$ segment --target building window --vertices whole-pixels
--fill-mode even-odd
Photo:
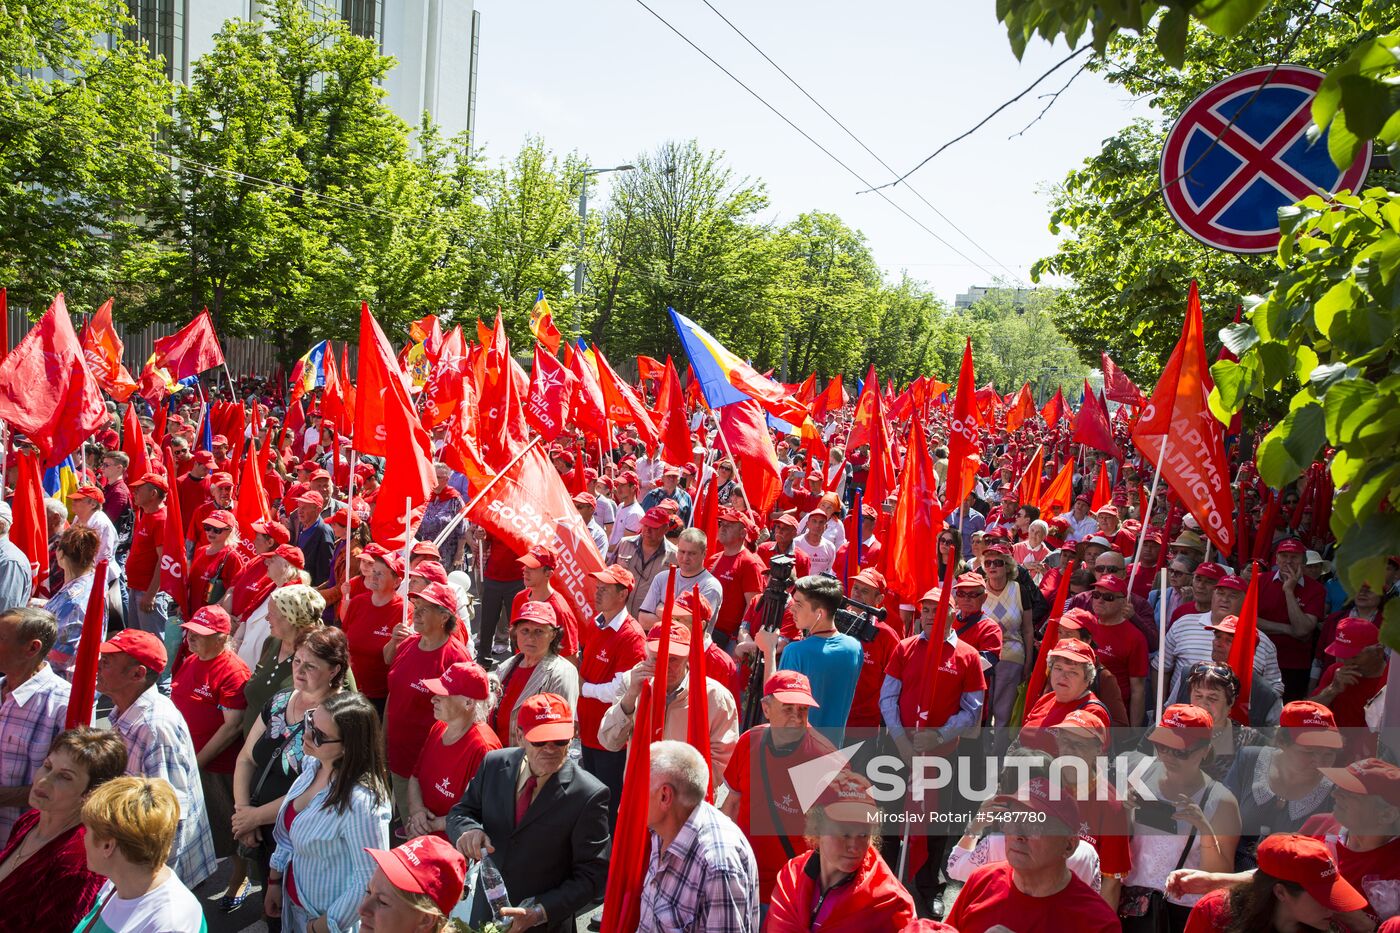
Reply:
[[[177,70],[180,61],[175,51],[182,40],[183,22],[178,0],[127,0],[128,10],[134,22],[125,28],[127,39],[145,44],[150,54],[163,59],[167,78],[177,80],[183,77]]]
[[[352,33],[356,35],[382,41],[382,0],[342,0],[342,15]]]

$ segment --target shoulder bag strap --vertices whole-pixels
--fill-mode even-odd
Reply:
[[[759,767],[763,783],[763,787],[770,816],[773,823],[773,830],[777,835],[789,860],[797,856],[795,849],[786,833],[782,831],[779,816],[773,794],[770,777],[767,765],[767,747],[761,747],[758,752]],[[763,746],[768,746],[770,738],[769,732],[766,728],[762,740]]]

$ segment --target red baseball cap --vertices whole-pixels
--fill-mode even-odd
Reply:
[[[885,590],[887,585],[886,581],[882,573],[877,569],[873,567],[868,567],[862,569],[852,578],[853,582],[859,582],[865,585],[878,590]]]
[[[292,500],[294,504],[311,506],[319,509],[324,508],[325,502],[324,497],[318,492],[314,490],[307,490],[296,497]]]
[[[1278,833],[1262,838],[1256,847],[1256,858],[1259,870],[1269,876],[1300,885],[1315,900],[1326,909],[1336,912],[1347,912],[1361,910],[1367,906],[1367,899],[1341,876],[1324,842],[1307,836]]]
[[[234,484],[232,476],[225,472],[217,472],[211,475],[210,484],[211,488],[221,487],[226,486],[231,488]]]
[[[1147,736],[1150,742],[1178,749],[1183,749],[1209,741],[1214,722],[1209,712],[1199,707],[1187,704],[1173,704],[1165,708],[1160,724]]]
[[[561,623],[553,605],[547,602],[528,600],[522,604],[519,611],[511,621],[512,625],[523,622],[546,625],[553,627],[561,627]]]
[[[591,576],[600,582],[614,584],[625,587],[629,592],[635,589],[635,577],[628,569],[619,564],[612,564],[599,571],[591,572]]]
[[[942,597],[942,591],[940,587],[935,586],[924,593],[920,598],[919,602],[929,602],[938,603]]]
[[[1379,797],[1392,806],[1400,806],[1400,767],[1376,758],[1370,758],[1353,762],[1345,768],[1320,768],[1321,773],[1332,781],[1338,788],[1353,793]]]
[[[467,869],[467,859],[444,838],[433,835],[417,837],[391,850],[365,849],[391,884],[400,890],[428,897],[444,915],[450,914],[462,897]]]
[[[490,693],[489,678],[485,670],[476,662],[468,660],[455,663],[447,668],[439,678],[423,679],[420,684],[430,693],[440,696],[460,696],[478,700],[488,699]]]
[[[1096,655],[1094,649],[1086,643],[1075,639],[1060,639],[1047,654],[1047,659],[1058,657],[1077,662],[1092,664],[1096,664]]]
[[[410,552],[410,556],[419,556],[431,558],[440,562],[441,560],[441,554],[439,549],[433,541],[418,541],[412,545]]]
[[[316,468],[311,474],[310,479],[313,481],[321,479],[329,480],[330,476],[329,472],[322,468]]]
[[[1300,539],[1290,537],[1283,539],[1275,546],[1275,554],[1288,553],[1298,553],[1305,554],[1307,549]]]
[[[667,527],[670,523],[670,514],[664,509],[659,506],[654,506],[646,511],[643,516],[641,521],[644,526],[655,528],[662,528]]]
[[[619,484],[639,485],[639,479],[635,471],[627,470],[621,473],[617,478],[616,482]]]
[[[1086,733],[1099,742],[1102,747],[1107,747],[1109,735],[1108,730],[1102,719],[1085,709],[1076,709],[1067,714],[1063,720],[1050,726],[1053,729],[1074,730]]]
[[[1205,562],[1198,565],[1194,571],[1194,575],[1201,578],[1216,581],[1217,583],[1225,578],[1226,574],[1225,568],[1218,564],[1213,562]]]
[[[719,509],[718,514],[717,521],[730,523],[743,524],[745,520],[741,513],[731,507],[726,506]]]
[[[815,708],[819,706],[812,693],[809,678],[802,673],[788,670],[778,670],[764,682],[763,697],[771,697],[779,702],[806,706]]]
[[[1301,700],[1284,704],[1278,725],[1289,730],[1295,744],[1313,747],[1343,748],[1345,742],[1337,728],[1333,712],[1325,706],[1313,701]]]
[[[1036,776],[1021,786],[1014,795],[999,795],[992,799],[1014,809],[1040,814],[1059,823],[1067,833],[1076,833],[1080,826],[1080,818],[1077,804],[1064,787],[1052,788],[1049,778]]]
[[[1107,504],[1098,509],[1094,514],[1099,515],[1108,514],[1116,518],[1120,515],[1115,505]]]
[[[166,478],[161,474],[149,470],[134,483],[130,485],[134,487],[148,484],[167,492],[169,487]]]
[[[1220,623],[1212,624],[1208,622],[1202,624],[1204,629],[1216,631],[1226,634],[1233,635],[1237,633],[1238,620],[1238,616],[1232,615],[1227,615],[1221,619]]]
[[[429,583],[447,584],[447,574],[445,569],[439,562],[431,560],[423,560],[410,571],[410,578],[421,579]]]
[[[878,811],[871,793],[869,781],[855,772],[843,771],[833,778],[818,799],[817,804],[822,806],[827,817],[833,821],[868,826],[878,818]]]
[[[1004,544],[1000,543],[989,545],[984,551],[984,555],[998,555],[1006,557],[1012,557],[1012,550]]]
[[[795,530],[798,526],[798,521],[796,517],[790,513],[783,513],[776,518],[773,523],[775,527],[781,525],[789,527]]]
[[[1118,595],[1126,595],[1127,591],[1127,580],[1112,574],[1102,574],[1095,580],[1094,588],[1108,591]]]
[[[1379,643],[1379,630],[1376,625],[1365,619],[1349,617],[1338,621],[1333,641],[1324,649],[1325,653],[1341,659],[1353,658],[1363,650]]]
[[[568,702],[561,696],[550,693],[541,693],[530,696],[522,703],[517,714],[518,722],[525,740],[534,743],[569,740],[573,738],[575,731],[573,712]]]
[[[363,522],[348,508],[343,508],[336,512],[326,520],[327,524],[334,526],[346,526],[348,523],[350,528],[358,528]]]
[[[459,612],[459,608],[455,590],[446,583],[431,582],[421,590],[412,594],[413,598],[420,599],[444,609],[455,615]]]
[[[690,637],[690,629],[679,622],[673,621],[670,628],[668,651],[668,655],[674,657],[685,657],[689,655]],[[659,653],[662,628],[658,622],[648,633],[647,649],[654,653]]]
[[[280,557],[299,569],[304,569],[305,565],[305,554],[298,548],[290,544],[280,544],[272,553],[273,556]]]
[[[953,590],[970,589],[985,590],[985,579],[979,574],[969,572],[958,575],[955,579]]]
[[[1059,623],[1061,631],[1079,631],[1084,629],[1087,623],[1098,621],[1090,609],[1076,607],[1066,610],[1062,615]]]
[[[82,484],[70,494],[70,499],[85,498],[96,502],[100,504],[105,501],[105,495],[100,487],[90,484]]]
[[[164,670],[168,660],[168,654],[161,638],[152,633],[137,629],[128,628],[121,631],[100,645],[100,653],[106,654],[117,653],[125,653],[151,671],[159,672]]]
[[[1226,574],[1217,582],[1217,589],[1221,588],[1237,590],[1241,592],[1246,592],[1248,588],[1247,582],[1242,578],[1236,575]]]
[[[555,569],[558,554],[553,548],[538,544],[530,547],[528,551],[518,559],[518,563],[527,568],[540,568]]]
[[[227,634],[231,632],[232,624],[228,613],[221,607],[217,605],[208,605],[201,608],[194,613],[189,621],[182,624],[181,628],[202,635]]]
[[[223,509],[217,509],[206,515],[202,521],[202,523],[224,528],[228,528],[233,527],[236,523],[236,518],[230,511]]]
[[[593,494],[586,492],[582,492],[572,496],[572,501],[577,505],[596,508],[597,500]]]
[[[265,519],[260,519],[250,524],[254,533],[265,535],[279,545],[290,543],[290,532],[282,523]]]
[[[214,456],[211,451],[201,449],[193,454],[193,459],[196,463],[208,466],[214,466],[216,462]]]
[[[229,443],[226,436],[222,434],[214,434],[211,440],[211,444],[216,446],[221,444],[226,446]]]

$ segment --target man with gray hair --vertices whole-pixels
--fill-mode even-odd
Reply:
[[[16,607],[26,606],[33,592],[33,566],[30,560],[10,538],[10,531],[13,520],[13,513],[10,504],[0,500],[0,613]]]
[[[756,861],[750,845],[740,828],[704,799],[710,778],[703,757],[687,743],[669,740],[652,743],[648,826],[651,833],[651,853],[643,886],[638,930],[642,933],[672,929],[704,930],[708,933],[749,933],[760,928]]]
[[[0,838],[7,838],[15,822],[28,806],[30,787],[46,756],[52,740],[64,727],[70,692],[69,684],[54,672],[46,660],[58,636],[57,619],[48,611],[20,606],[0,612]]]

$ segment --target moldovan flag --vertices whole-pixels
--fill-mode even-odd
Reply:
[[[810,413],[807,408],[785,391],[781,385],[761,375],[748,363],[733,354],[696,323],[673,309],[668,310],[708,406],[713,409],[741,402],[748,398],[756,400],[765,411],[788,424],[800,425]]]
[[[596,626],[592,609],[595,582],[592,573],[603,570],[605,565],[562,479],[536,440],[532,443],[479,492],[466,518],[507,543],[514,552],[524,553],[534,545],[546,545],[557,550],[558,560],[551,577],[551,586],[564,595],[574,610],[576,631],[583,640]]]
[[[1224,445],[1224,426],[1209,409],[1207,401],[1212,384],[1209,376],[1197,284],[1193,281],[1189,292],[1187,312],[1182,334],[1132,434],[1133,442],[1151,465],[1161,460],[1163,477],[1188,509],[1213,543],[1224,553],[1232,553],[1234,546],[1233,500]]]
[[[543,290],[539,290],[537,300],[531,311],[529,321],[530,330],[538,342],[544,345],[550,354],[557,354],[562,337],[554,322],[551,309],[544,295]]]
[[[945,483],[943,509],[945,513],[957,509],[965,497],[980,461],[979,417],[976,396],[973,355],[970,338],[967,338],[960,368],[953,412],[949,424],[949,448],[948,471]]]
[[[103,390],[119,403],[124,403],[139,386],[122,363],[123,343],[113,327],[112,318],[113,299],[109,298],[99,308],[80,333],[80,341],[89,370]]]
[[[542,342],[536,341],[530,386],[524,407],[526,420],[539,434],[547,444],[562,432],[572,394],[574,377],[547,349]]]
[[[1057,389],[1056,393],[1040,410],[1041,417],[1049,428],[1055,427],[1069,408],[1064,399],[1062,389]]]
[[[108,420],[100,389],[85,363],[83,353],[60,292],[42,318],[0,363],[0,418],[22,434],[41,452],[42,468],[55,467]]]
[[[737,474],[741,479],[750,508],[765,516],[773,507],[781,490],[780,467],[765,420],[763,411],[755,400],[747,400],[736,404],[726,405],[719,410],[719,429],[736,462]]]

